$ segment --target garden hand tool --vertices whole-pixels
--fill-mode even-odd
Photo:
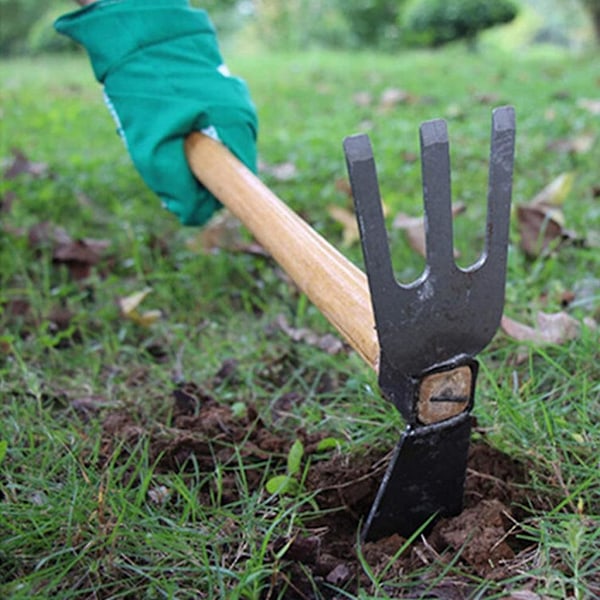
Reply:
[[[191,134],[185,145],[191,168],[204,185],[241,220],[364,360],[377,371],[381,392],[396,405],[407,423],[360,536],[366,541],[397,533],[408,536],[437,515],[451,516],[461,512],[477,367],[474,356],[488,344],[498,328],[503,309],[515,135],[514,110],[506,106],[493,112],[485,248],[480,260],[466,270],[454,263],[452,231],[449,152],[446,124],[440,120],[424,123],[420,130],[426,230],[426,268],[423,275],[411,285],[400,285],[394,277],[384,223],[372,150],[367,136],[354,136],[346,139],[344,145],[368,278],[331,246],[220,145],[202,134]]]
[[[256,114],[244,82],[228,75],[223,66],[214,30],[205,12],[191,8],[187,0],[101,0],[58,19],[56,29],[86,46],[97,80],[103,83],[107,102],[139,173],[184,224],[203,224],[222,202],[240,219],[365,361],[378,372],[381,390],[398,407],[408,425],[395,452],[363,531],[364,540],[396,532],[408,535],[433,514],[452,514],[460,512],[477,364],[473,358],[493,337],[502,311],[514,136],[514,118],[511,108],[500,109],[494,113],[486,246],[482,259],[470,269],[460,271],[453,262],[448,147],[445,126],[440,120],[424,124],[421,131],[427,234],[427,269],[422,278],[409,286],[396,284],[390,263],[371,148],[366,137],[349,138],[345,145],[368,274],[368,278],[278,199],[250,172],[256,167]],[[186,142],[187,158],[198,181],[194,179],[183,159],[182,140],[191,131],[205,131],[190,136]]]
[[[451,516],[461,513],[477,367],[474,356],[490,342],[500,323],[503,310],[514,152],[515,124],[513,108],[503,107],[493,112],[485,248],[482,256],[472,267],[462,270],[454,262],[452,223],[449,148],[446,124],[441,120],[425,122],[420,129],[426,233],[426,268],[422,276],[410,285],[401,285],[394,278],[372,150],[368,137],[363,135],[347,138],[344,145],[370,289],[380,349],[379,384],[383,394],[393,402],[408,424],[393,455],[362,533],[363,539],[376,539],[395,531],[407,536],[433,515]]]

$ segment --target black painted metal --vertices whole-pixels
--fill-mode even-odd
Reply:
[[[462,501],[462,485],[454,484],[448,489],[431,483],[429,474],[423,465],[434,468],[431,458],[435,446],[439,446],[439,463],[455,470],[457,465],[464,469],[468,444],[468,432],[464,421],[451,421],[422,428],[416,420],[416,385],[427,371],[467,361],[487,345],[497,330],[503,312],[515,138],[515,115],[512,107],[502,107],[493,111],[489,170],[488,201],[484,252],[478,260],[466,269],[459,268],[454,262],[449,147],[446,123],[442,119],[423,123],[420,132],[426,239],[426,269],[420,278],[408,285],[398,284],[393,270],[381,202],[373,153],[368,135],[346,137],[344,147],[359,228],[380,347],[379,385],[383,393],[394,403],[408,424],[376,503],[384,507],[372,510],[365,532],[393,533],[396,521],[407,532],[409,522],[417,528],[423,512],[420,508],[414,520],[399,516],[400,511],[411,515],[410,507],[419,499],[418,486],[440,501],[430,503],[442,514],[450,514]],[[455,473],[452,482],[464,481]],[[391,498],[395,498],[398,508],[394,510]]]
[[[464,485],[471,427],[471,417],[469,413],[463,413],[456,417],[437,425],[413,428],[408,426],[395,449],[361,534],[363,541],[371,541],[397,533],[407,538],[433,516],[456,516],[462,511]]]

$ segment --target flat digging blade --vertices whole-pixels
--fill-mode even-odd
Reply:
[[[454,516],[461,513],[463,506],[463,494],[471,427],[471,418],[469,414],[462,414],[442,424],[416,428],[407,428],[395,449],[361,534],[363,541],[376,540],[395,532],[407,538],[433,516]]]
[[[458,514],[462,509],[463,493],[477,365],[473,357],[487,345],[497,331],[503,311],[515,137],[515,116],[512,107],[502,107],[493,111],[485,244],[483,255],[469,268],[461,269],[454,263],[449,148],[446,123],[441,120],[425,122],[420,129],[426,240],[426,269],[420,278],[408,285],[398,284],[392,267],[373,154],[368,136],[360,135],[346,138],[344,146],[360,234],[380,350],[378,375],[381,391],[399,409],[407,424],[362,533],[363,539],[368,540],[396,533],[408,536],[433,516]]]

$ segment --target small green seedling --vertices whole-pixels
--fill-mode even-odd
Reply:
[[[304,453],[304,447],[301,441],[297,439],[292,445],[287,456],[287,467],[286,474],[272,477],[266,482],[266,490],[273,495],[295,495],[299,492],[300,486],[297,476],[300,471],[301,463]]]
[[[286,474],[272,477],[267,482],[265,487],[268,492],[273,495],[285,495],[294,496],[298,494],[300,490],[300,483],[297,476],[300,472],[302,459],[304,455],[304,447],[301,441],[297,439],[292,445],[287,456],[287,465]],[[340,439],[329,437],[321,440],[317,446],[316,451],[322,453],[339,448],[341,444]]]
[[[317,444],[316,451],[320,453],[325,452],[332,450],[339,450],[341,446],[342,442],[340,439],[333,437],[328,437],[323,439]]]

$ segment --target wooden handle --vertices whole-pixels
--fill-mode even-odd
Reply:
[[[316,232],[273,193],[220,143],[200,133],[193,133],[186,139],[186,153],[191,169],[204,186],[240,220],[329,321],[372,368],[378,371],[379,347],[366,275]]]

